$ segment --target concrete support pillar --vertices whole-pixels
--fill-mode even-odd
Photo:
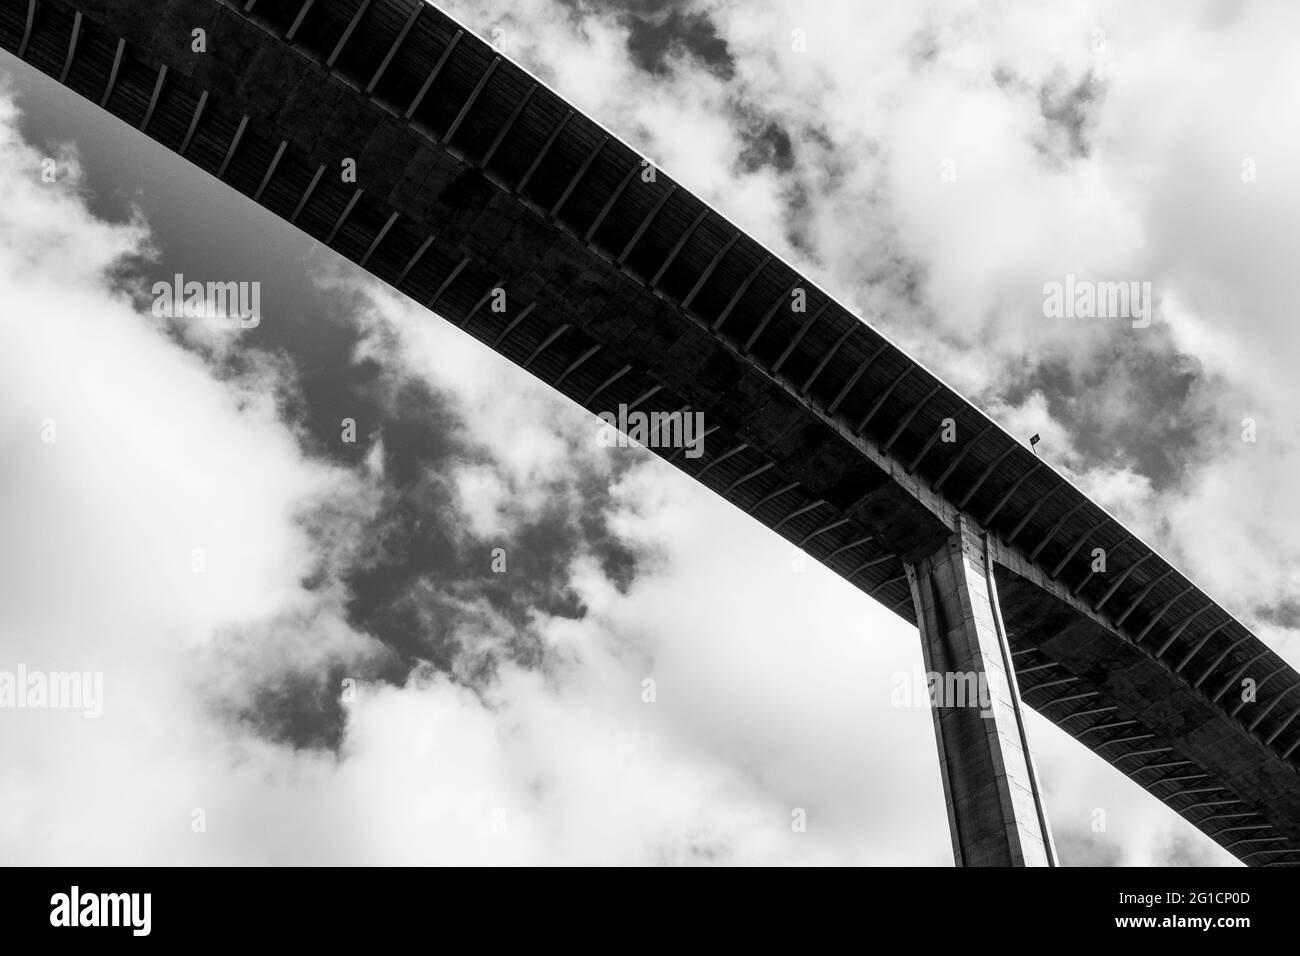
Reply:
[[[961,515],[955,533],[938,551],[906,567],[918,617],[954,853],[957,866],[1055,866],[1056,856],[1025,733],[1022,710],[992,573],[987,561],[983,531]]]

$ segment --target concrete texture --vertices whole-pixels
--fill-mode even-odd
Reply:
[[[1055,866],[1056,856],[1030,753],[1010,656],[998,609],[998,601],[982,535],[969,521],[959,519],[956,532],[936,552],[906,567],[918,615],[925,667],[931,683],[931,702],[955,860],[959,866]]]

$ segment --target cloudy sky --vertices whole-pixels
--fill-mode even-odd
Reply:
[[[104,716],[49,710],[0,711],[0,859],[13,863],[718,863],[952,864],[929,710],[891,705],[896,678],[922,666],[915,630],[644,450],[599,447],[598,421],[478,344],[7,54],[0,57],[0,527],[0,669],[103,671]],[[1300,7],[1288,2],[867,3],[860,0],[450,0],[442,5],[835,294],[1019,435],[1042,434],[1039,451],[1298,665],[1300,661],[1300,506],[1291,488],[1300,464],[1300,349],[1290,285],[1300,245],[1300,127],[1287,121],[1300,80]],[[1229,864],[1228,855],[1048,722],[1031,714],[1031,736],[1061,857],[1066,864]],[[149,288],[179,271],[189,278],[261,282],[261,326],[235,335],[151,315]],[[1152,325],[1043,317],[1043,285],[1071,274],[1151,282],[1158,305]]]

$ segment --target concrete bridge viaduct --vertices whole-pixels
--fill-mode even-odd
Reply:
[[[986,673],[996,691],[992,707],[932,707],[956,861],[961,865],[1055,865],[1054,849],[1023,727],[1022,706],[1034,708],[1249,865],[1300,865],[1300,676],[1210,596],[943,382],[793,269],[637,153],[442,11],[414,0],[0,0],[0,46],[303,230],[595,413],[615,409],[703,412],[708,430],[703,456],[662,448],[662,456],[919,628],[928,670]],[[1257,682],[1257,700],[1244,702],[1239,688],[1246,677]],[[344,158],[357,160],[356,183],[338,175]],[[490,307],[497,288],[507,293],[504,313]],[[1105,571],[1092,570],[1096,547],[1109,558]],[[206,53],[193,50],[195,29],[205,30]],[[795,289],[805,290],[806,312],[793,311]]]

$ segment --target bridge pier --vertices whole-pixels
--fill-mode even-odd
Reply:
[[[931,706],[955,860],[958,866],[1055,866],[1056,854],[1028,746],[1022,708],[982,529],[960,514],[954,534],[935,552],[906,566],[918,619],[925,667],[931,683]]]

